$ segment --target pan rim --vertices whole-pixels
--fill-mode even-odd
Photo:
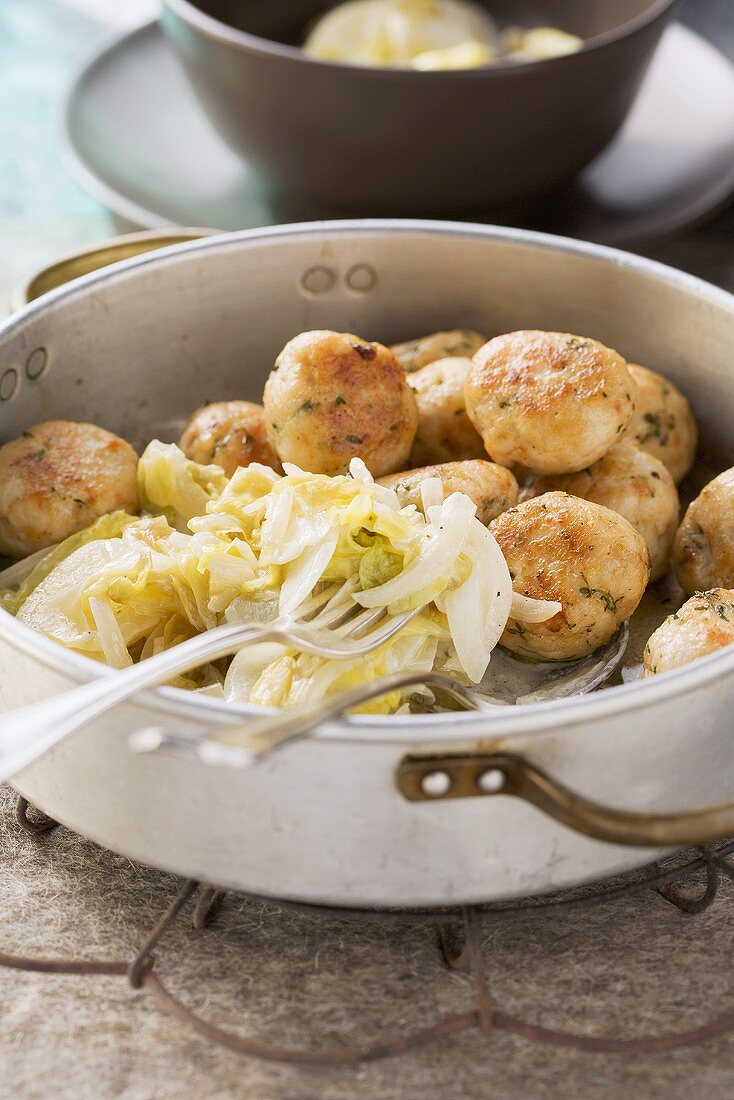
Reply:
[[[217,251],[270,239],[399,234],[487,239],[530,246],[591,259],[648,276],[734,314],[734,295],[697,277],[649,259],[609,247],[533,231],[479,224],[434,220],[388,219],[348,219],[339,221],[308,222],[243,230],[188,241],[118,262],[41,295],[0,325],[0,345],[11,335],[53,305],[86,292],[87,288],[119,279],[151,263],[162,267],[175,263],[182,256],[199,251]],[[356,716],[329,723],[319,731],[319,737],[361,743],[400,743],[463,742],[480,736],[507,737],[540,733],[661,703],[706,686],[734,671],[734,646],[645,681],[635,681],[591,695],[547,703],[508,708],[493,715],[468,713],[418,716]],[[0,637],[12,642],[18,650],[36,658],[42,666],[59,672],[77,682],[86,682],[108,671],[97,662],[61,648],[0,608]],[[162,687],[141,694],[140,700],[162,712],[179,715],[199,725],[222,726],[264,711],[257,708],[212,699],[174,688]]]

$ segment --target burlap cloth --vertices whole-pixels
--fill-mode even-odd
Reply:
[[[499,1033],[484,1038],[474,1031],[393,1060],[350,1068],[307,1069],[262,1063],[215,1047],[157,1008],[148,992],[134,992],[123,978],[50,976],[1,971],[0,1096],[9,1097],[213,1098],[241,1096],[253,1100],[456,1100],[460,1098],[618,1100],[623,1096],[681,1098],[734,1096],[734,1036],[665,1055],[590,1054],[551,1048]],[[213,925],[201,932],[193,931],[188,909],[156,950],[158,971],[171,989],[208,1018],[260,1040],[292,1046],[358,1044],[420,1028],[443,1015],[473,1008],[471,979],[444,966],[432,928],[359,924],[288,913],[229,894]],[[712,908],[696,917],[685,916],[652,892],[575,913],[516,918],[483,926],[483,950],[497,1005],[532,1022],[596,1034],[623,1036],[664,1033],[696,1026],[734,1006],[730,961],[734,937],[734,889],[727,882]],[[5,789],[0,814],[0,849],[3,853],[0,919],[2,950],[36,954],[129,959],[180,887],[180,881],[113,855],[61,828],[36,840],[23,833],[13,819],[11,794]]]

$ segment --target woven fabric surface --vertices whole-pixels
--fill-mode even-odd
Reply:
[[[39,975],[3,970],[0,1039],[0,1097],[119,1097],[125,1100],[246,1097],[250,1100],[516,1100],[616,1100],[626,1094],[684,1100],[694,1083],[701,1096],[734,1096],[734,1036],[707,1043],[704,1047],[658,1055],[593,1054],[562,1050],[499,1033],[486,1037],[473,1030],[393,1060],[352,1067],[309,1069],[263,1063],[215,1047],[160,1010],[147,991],[134,992],[124,978]],[[444,1016],[474,1008],[472,978],[445,968],[434,929],[415,925],[395,927],[291,913],[229,894],[211,927],[196,933],[187,908],[156,950],[156,970],[169,988],[208,1019],[266,1043],[299,1048],[365,1044],[420,1029]],[[728,963],[734,942],[734,887],[725,885],[713,907],[697,917],[684,916],[652,891],[575,913],[524,915],[482,925],[483,958],[498,1008],[534,1023],[588,1034],[621,1037],[662,1034],[698,1026],[734,1007],[734,992]],[[35,956],[131,959],[182,883],[116,856],[61,828],[37,838],[28,837],[14,821],[9,791],[0,812],[2,950]]]

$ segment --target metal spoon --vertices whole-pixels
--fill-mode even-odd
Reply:
[[[630,634],[629,624],[625,622],[605,645],[583,658],[563,661],[535,661],[521,658],[501,647],[494,649],[485,677],[474,689],[481,697],[492,702],[513,705],[537,703],[588,693],[608,680],[621,662],[628,646]]]
[[[393,674],[308,706],[253,719],[212,735],[210,731],[183,732],[160,726],[141,728],[130,735],[130,749],[138,753],[163,751],[194,758],[208,764],[242,767],[258,762],[282,746],[304,738],[320,724],[372,699],[413,686],[430,688],[434,703],[424,709],[460,709],[493,712],[499,707],[544,702],[588,693],[607,681],[623,658],[629,641],[629,626],[625,622],[607,644],[585,658],[560,662],[534,662],[523,660],[500,648],[494,650],[488,670],[481,684],[469,688],[440,673],[404,672]]]

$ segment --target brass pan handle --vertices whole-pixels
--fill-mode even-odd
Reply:
[[[120,261],[162,248],[216,234],[217,230],[202,228],[144,230],[115,237],[80,249],[64,256],[35,273],[14,291],[10,303],[10,313],[15,312],[42,295],[79,277]]]
[[[734,834],[734,800],[687,812],[654,814],[625,811],[598,804],[572,791],[519,755],[500,753],[451,754],[405,756],[399,764],[396,777],[398,789],[410,801],[440,801],[448,799],[509,795],[523,799],[567,827],[599,840],[616,844],[647,847],[677,847],[703,845]]]

